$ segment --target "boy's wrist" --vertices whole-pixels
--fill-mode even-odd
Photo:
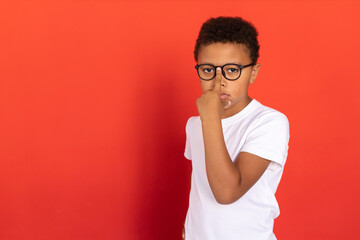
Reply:
[[[202,125],[207,125],[212,124],[221,123],[221,117],[219,116],[213,116],[204,118],[199,117],[201,118]]]

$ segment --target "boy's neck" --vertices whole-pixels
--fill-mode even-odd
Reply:
[[[238,113],[244,109],[252,100],[248,95],[247,98],[240,102],[235,105],[234,105],[229,108],[224,110],[223,114],[221,115],[221,119],[224,119],[232,116]]]

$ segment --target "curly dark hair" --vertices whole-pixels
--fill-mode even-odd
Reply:
[[[239,17],[218,17],[208,19],[202,26],[199,33],[198,37],[196,41],[194,53],[195,60],[198,61],[198,56],[199,50],[201,46],[205,46],[214,43],[235,43],[244,44],[248,50],[252,63],[256,63],[258,59],[259,55],[259,46],[257,38],[258,34],[256,29],[252,23],[246,21]]]

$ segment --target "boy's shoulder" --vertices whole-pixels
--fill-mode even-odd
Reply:
[[[258,109],[255,113],[259,118],[274,118],[287,119],[286,115],[278,110],[275,109],[271,107],[267,106],[264,105],[254,99],[257,103]]]
[[[192,116],[187,120],[186,127],[186,131],[190,131],[189,130],[191,126],[195,126],[196,125],[201,126],[201,121],[200,116]]]
[[[255,106],[253,110],[247,117],[249,121],[249,126],[256,127],[262,126],[263,125],[268,126],[272,126],[271,128],[278,126],[275,128],[279,128],[287,129],[289,126],[289,122],[287,116],[283,113],[271,107],[267,106],[264,105],[254,99],[253,101],[255,101]]]

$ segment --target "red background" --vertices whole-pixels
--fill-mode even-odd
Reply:
[[[250,90],[251,97],[286,114],[290,121],[291,136],[289,154],[283,177],[277,192],[281,212],[274,229],[278,239],[357,239],[360,213],[359,174],[359,81],[360,3],[352,1],[151,1],[0,1],[0,240],[45,239],[180,239],[182,226],[187,210],[191,165],[183,156],[186,120],[197,113],[195,101],[200,94],[199,81],[194,70],[193,49],[201,24],[210,17],[222,15],[243,17],[253,22],[259,31],[261,72]]]

